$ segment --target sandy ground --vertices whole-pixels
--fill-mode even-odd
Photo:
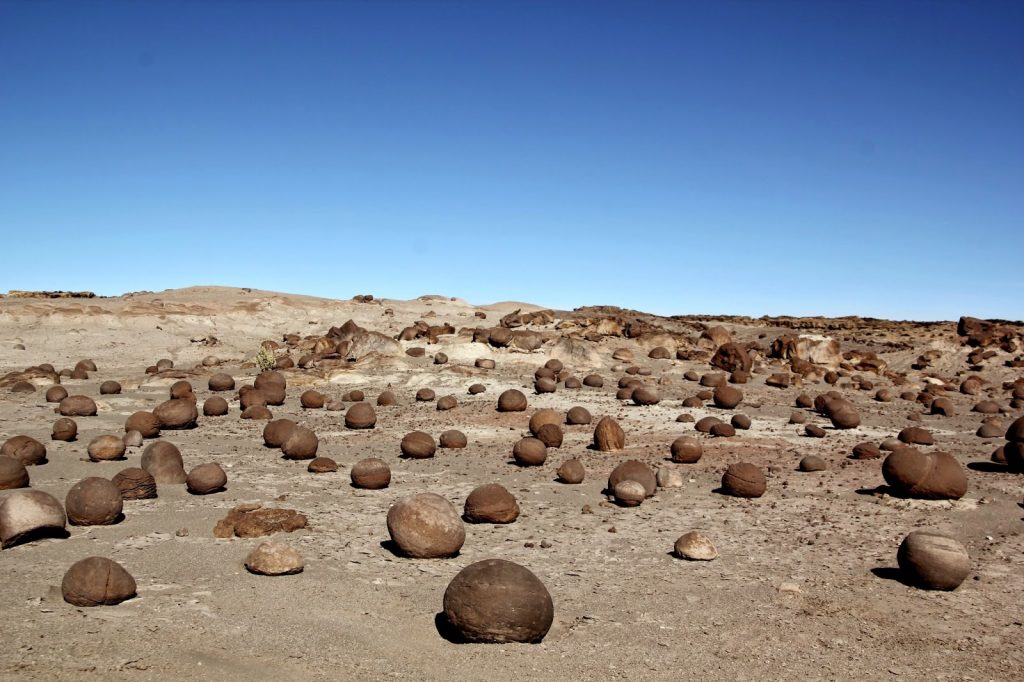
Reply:
[[[534,395],[532,374],[553,352],[516,353],[450,336],[401,344],[427,347],[426,359],[397,358],[325,377],[288,369],[288,400],[272,412],[308,424],[320,437],[320,452],[342,465],[337,473],[316,475],[261,444],[262,422],[240,420],[237,399],[226,418],[200,418],[200,428],[163,434],[181,449],[187,468],[214,460],[230,476],[226,492],[192,497],[180,486],[161,486],[155,500],[125,502],[124,521],[108,527],[69,527],[70,538],[37,540],[0,551],[1,676],[5,679],[171,679],[609,679],[894,679],[1019,680],[1024,674],[1022,477],[985,464],[999,442],[974,436],[982,417],[969,409],[979,398],[951,392],[957,417],[920,416],[938,444],[968,467],[969,493],[957,502],[911,501],[880,494],[881,462],[848,459],[853,444],[893,437],[921,407],[910,401],[874,402],[873,391],[844,390],[864,417],[859,429],[838,432],[808,410],[809,421],[826,427],[825,439],[806,438],[788,421],[797,394],[825,392],[825,383],[776,390],[757,373],[742,389],[753,427],[734,438],[703,439],[705,455],[696,465],[673,464],[666,459],[674,437],[697,433],[677,415],[724,414],[713,407],[685,409],[680,402],[700,389],[682,376],[686,370],[709,371],[708,363],[649,359],[636,342],[616,337],[592,344],[588,365],[565,363],[579,377],[599,371],[606,386]],[[492,324],[522,303],[480,307],[444,298],[356,303],[235,289],[201,288],[94,300],[0,300],[0,374],[48,361],[59,369],[91,357],[99,367],[87,380],[63,380],[69,391],[95,397],[99,416],[79,419],[79,438],[70,444],[49,439],[55,412],[40,390],[24,396],[0,389],[0,441],[24,433],[46,444],[49,463],[30,468],[31,486],[63,499],[69,488],[85,476],[109,476],[139,463],[141,448],[130,449],[124,462],[89,463],[84,448],[95,435],[122,432],[126,416],[164,401],[172,379],[148,376],[144,369],[164,357],[189,370],[210,354],[222,362],[190,377],[201,403],[208,395],[206,374],[226,370],[242,385],[257,374],[248,366],[261,340],[318,333],[349,320],[392,336],[417,319],[461,327]],[[447,642],[435,625],[446,584],[462,567],[493,556],[528,566],[546,585],[555,601],[555,624],[542,644],[474,645]],[[473,487],[498,481],[516,495],[523,514],[510,526],[469,525],[462,553],[449,560],[411,560],[387,549],[386,511],[396,499],[416,492],[438,492],[460,508]],[[213,526],[235,504],[254,501],[298,510],[309,516],[309,528],[280,536],[303,553],[307,568],[298,576],[268,577],[249,574],[241,562],[260,539],[214,539]],[[627,449],[612,454],[589,450],[593,426],[567,426],[564,444],[539,468],[517,468],[510,452],[536,408],[575,406],[617,418],[627,434]],[[954,593],[920,591],[893,578],[896,549],[907,532],[923,528],[949,533],[962,541],[974,560],[971,577]],[[840,334],[843,347],[875,348],[891,367],[906,371],[923,349],[941,349],[937,369],[953,375],[967,366],[952,323],[920,330]],[[139,596],[114,607],[77,608],[62,601],[59,583],[70,564],[91,554],[114,558],[136,578]],[[684,472],[684,487],[662,490],[637,509],[612,506],[601,492],[614,465],[631,457]],[[297,396],[311,385],[334,397],[357,387],[371,400],[390,383],[400,404],[379,409],[375,430],[346,431],[342,412],[301,409]],[[654,380],[665,377],[660,404],[642,408],[617,400],[612,349],[629,346]],[[413,428],[437,435],[451,427],[467,433],[470,446],[425,460],[399,459],[399,440]],[[768,471],[768,492],[754,501],[714,493],[727,465],[750,460]],[[367,456],[382,457],[393,467],[392,485],[381,491],[358,491],[349,484],[349,467]],[[685,562],[670,555],[676,537],[695,528],[711,536],[722,555],[712,562]],[[569,456],[584,460],[588,477],[579,487],[557,483],[553,472]],[[508,387],[521,388],[531,401],[525,413],[496,413],[497,394]],[[422,385],[458,397],[459,407],[445,413],[412,398]],[[1003,366],[1004,353],[985,365],[993,396],[1003,399],[1000,383],[1021,373]],[[731,324],[737,340],[770,339],[784,331],[758,324]],[[825,473],[799,473],[796,464],[806,454],[820,454],[829,464]],[[123,383],[123,394],[100,397],[98,385],[109,378]],[[478,356],[496,359],[495,371],[472,367]],[[451,356],[448,365],[432,365],[430,356],[439,349]],[[487,392],[471,397],[465,389],[479,381]],[[891,384],[871,375],[877,389]]]

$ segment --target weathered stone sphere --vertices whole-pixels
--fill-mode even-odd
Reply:
[[[827,434],[825,430],[819,426],[812,424],[807,424],[804,430],[804,434],[809,437],[818,438],[824,438]]]
[[[607,488],[613,491],[619,483],[625,480],[632,480],[640,483],[643,488],[646,498],[654,495],[657,487],[656,476],[653,470],[646,464],[637,460],[627,460],[615,467],[609,476]]]
[[[244,410],[254,406],[267,406],[267,399],[266,395],[262,390],[256,389],[250,386],[243,386],[238,390],[238,395],[240,407]]]
[[[258,389],[268,386],[273,386],[286,387],[287,383],[285,375],[281,372],[274,370],[268,370],[260,373],[254,380],[254,387]]]
[[[357,402],[348,408],[345,415],[345,424],[346,428],[357,430],[374,428],[376,423],[376,414],[374,409],[369,403],[363,402]]]
[[[712,541],[704,534],[697,531],[690,531],[677,539],[674,545],[674,553],[677,557],[688,560],[701,561],[709,561],[718,557],[719,553]]]
[[[208,387],[210,391],[217,392],[234,390],[235,386],[235,381],[233,377],[226,373],[217,373],[210,376],[208,382]]]
[[[715,437],[732,437],[736,435],[736,429],[731,424],[723,422],[719,422],[712,425],[709,434]]]
[[[350,472],[350,476],[353,487],[373,490],[387,488],[391,480],[391,470],[387,463],[377,458],[367,458],[355,463]]]
[[[139,431],[132,430],[125,433],[122,439],[126,447],[126,448],[141,447],[144,442],[144,439],[142,435]]]
[[[60,403],[64,398],[68,397],[68,392],[62,385],[55,385],[48,388],[45,394],[45,401],[51,403]]]
[[[126,450],[126,446],[122,437],[109,434],[105,434],[92,439],[87,448],[87,452],[90,459],[95,462],[123,459]]]
[[[329,457],[315,457],[314,459],[310,460],[307,469],[308,472],[316,474],[337,472],[338,468],[338,465],[336,461]]]
[[[1024,417],[1021,417],[1012,422],[1008,428],[1005,435],[1006,439],[1011,442],[1024,443]]]
[[[827,465],[824,459],[816,455],[807,455],[799,462],[799,470],[803,472],[815,472],[827,470]]]
[[[534,389],[537,394],[554,393],[557,388],[557,384],[555,380],[551,378],[543,377],[535,380]]]
[[[537,431],[536,438],[544,443],[547,448],[559,448],[562,444],[564,435],[560,425],[547,423],[541,426]]]
[[[379,406],[392,406],[397,404],[397,398],[393,391],[385,390],[379,394],[376,400],[376,404]]]
[[[574,406],[567,411],[565,423],[571,425],[583,425],[590,424],[592,420],[591,413],[583,407],[579,406]]]
[[[221,396],[212,396],[203,403],[203,412],[204,416],[209,416],[213,417],[226,415],[229,410],[229,405],[226,399]]]
[[[318,391],[310,389],[300,394],[300,404],[303,408],[310,409],[318,409],[323,408],[326,399],[324,395]]]
[[[65,507],[68,522],[74,525],[84,526],[93,525],[110,525],[117,520],[122,511],[123,505],[120,489],[108,479],[97,477],[88,477],[74,485],[69,491],[65,500]]]
[[[856,409],[849,405],[844,405],[828,414],[834,428],[843,430],[857,428],[861,422],[860,416]]]
[[[925,531],[914,531],[907,535],[901,544],[897,553],[897,561],[902,574],[907,581],[923,589],[940,590],[954,590],[966,579],[971,569],[971,559],[965,548],[953,538],[936,533]]]
[[[64,600],[70,604],[81,607],[91,607],[118,604],[135,596],[137,587],[134,578],[118,563],[103,557],[93,556],[81,560],[73,564],[65,574],[62,583],[62,592]]]
[[[123,500],[153,499],[157,497],[157,485],[154,477],[143,469],[131,467],[121,471],[112,478],[112,482],[118,489]]]
[[[854,446],[852,453],[852,457],[855,459],[877,459],[881,457],[881,451],[879,447],[873,443],[867,442],[863,442]]]
[[[196,402],[196,398],[191,383],[185,380],[180,380],[173,383],[169,388],[169,398],[174,399],[179,399],[188,400],[192,402]]]
[[[175,430],[195,428],[198,418],[198,410],[194,401],[184,398],[173,398],[160,404],[154,409],[153,413],[160,425],[161,429]]]
[[[63,416],[75,417],[78,416],[95,416],[97,413],[97,407],[95,402],[91,397],[80,395],[74,395],[67,397],[60,401],[58,408],[59,413]]]
[[[766,479],[761,469],[750,463],[741,462],[729,466],[723,476],[722,483],[722,493],[736,497],[757,498],[763,495],[766,489]]]
[[[933,400],[930,407],[930,413],[933,415],[951,417],[955,415],[955,408],[952,401],[950,399],[943,397],[938,397]]]
[[[516,389],[508,389],[500,394],[497,405],[498,412],[518,412],[525,411],[527,407],[527,400],[525,395],[520,391]]]
[[[689,396],[683,400],[682,405],[689,408],[702,407],[704,403],[702,399],[696,396]]]
[[[603,377],[599,375],[595,374],[591,374],[584,377],[583,381],[583,385],[588,387],[597,388],[602,388],[604,383]]]
[[[465,540],[465,530],[463,522],[456,509],[447,499],[432,493],[422,493],[401,499],[391,506],[387,515],[387,527],[392,540],[402,554],[412,558],[445,558],[457,555]]]
[[[475,395],[486,392],[486,387],[482,384],[476,383],[469,386],[468,391],[469,395]]]
[[[674,440],[670,447],[672,461],[680,463],[685,463],[690,464],[698,462],[701,458],[703,454],[703,449],[699,440],[690,436],[681,436]]]
[[[416,392],[415,397],[416,402],[430,402],[435,400],[436,393],[432,389],[428,388],[421,388]]]
[[[959,499],[967,492],[967,478],[964,469],[952,455],[944,452],[924,453],[909,447],[900,447],[890,453],[883,462],[882,471],[884,479],[896,494],[919,499]]]
[[[266,405],[261,404],[248,406],[240,413],[239,418],[247,420],[269,420],[273,419],[273,414]]]
[[[717,424],[722,423],[720,419],[714,416],[707,416],[702,418],[695,423],[695,430],[702,433],[710,433],[713,426]]]
[[[431,435],[421,431],[413,431],[404,436],[400,444],[400,450],[405,457],[413,458],[417,459],[433,457],[436,451],[436,443]]]
[[[44,445],[32,437],[25,435],[18,435],[10,438],[0,446],[0,456],[5,456],[17,460],[26,466],[45,464],[47,460],[47,453]]]
[[[505,488],[498,484],[489,484],[475,488],[467,498],[464,507],[464,517],[466,521],[473,523],[484,523],[505,524],[514,522],[519,515],[520,509],[515,497]]]
[[[77,423],[73,420],[69,418],[59,418],[53,424],[51,436],[53,440],[65,441],[69,442],[75,440],[77,433]]]
[[[184,470],[182,457],[178,448],[168,441],[157,441],[148,445],[143,451],[141,459],[141,468],[150,473],[158,484],[178,484],[185,483],[187,476]]]
[[[897,437],[899,441],[911,445],[915,444],[920,445],[934,445],[934,438],[929,430],[919,427],[907,427],[900,431]]]
[[[5,490],[29,487],[30,483],[30,478],[26,467],[18,460],[13,458],[0,456],[0,490]]]
[[[572,376],[568,376],[564,381],[564,387],[567,389],[578,389],[582,388],[582,382],[577,378]]]
[[[633,389],[630,397],[634,404],[641,406],[646,406],[655,405],[659,403],[661,399],[657,391],[652,387],[645,385],[640,385]]]
[[[750,417],[744,414],[735,414],[730,421],[730,424],[736,429],[746,430],[750,428],[752,422]]]
[[[194,495],[205,495],[220,491],[226,486],[227,480],[226,474],[219,464],[213,463],[205,463],[194,467],[188,474],[186,480],[187,491]]]
[[[509,642],[530,643],[540,642],[549,630],[554,618],[554,607],[549,593],[541,581],[529,570],[517,564],[502,559],[489,559],[472,564],[461,570],[449,584],[443,597],[443,611],[450,626],[466,641],[488,643],[505,643]]]
[[[0,542],[5,548],[23,541],[30,541],[38,536],[63,531],[66,524],[65,512],[59,501],[50,494],[36,490],[18,490],[0,500]]]
[[[442,433],[439,438],[439,444],[441,448],[452,449],[459,449],[464,448],[468,445],[468,440],[465,434],[458,430],[448,430]]]
[[[267,447],[276,448],[280,448],[298,425],[293,420],[285,418],[268,421],[263,430],[263,437],[264,443]]]
[[[556,472],[559,481],[568,484],[578,484],[582,483],[585,477],[585,468],[583,464],[580,460],[574,458],[565,461],[561,464]]]
[[[137,411],[128,417],[125,422],[124,427],[125,432],[132,431],[139,431],[145,439],[150,439],[158,437],[160,433],[160,423],[156,416],[152,413],[147,411]]]
[[[100,384],[100,395],[113,395],[122,393],[122,385],[116,381],[108,380]]]
[[[445,353],[441,352],[437,352],[433,357],[433,364],[439,365],[448,363],[449,359]]]
[[[615,485],[612,492],[616,502],[622,506],[629,507],[638,506],[647,498],[643,485],[637,481],[630,479],[626,479]]]
[[[459,405],[457,399],[452,395],[442,396],[437,402],[436,407],[437,411],[447,411],[455,408]]]
[[[282,445],[281,448],[283,455],[286,459],[300,460],[311,459],[315,457],[318,449],[319,439],[313,431],[303,426],[296,426],[291,432]]]
[[[528,427],[531,433],[536,436],[540,428],[544,425],[549,424],[560,425],[563,419],[563,415],[560,411],[552,409],[543,409],[537,411],[531,416]]]
[[[739,405],[743,399],[743,394],[741,390],[729,385],[722,385],[715,388],[713,395],[713,401],[716,407],[724,409],[732,409]]]
[[[547,453],[547,447],[541,439],[530,437],[522,439],[515,444],[513,448],[513,457],[516,463],[520,466],[537,466],[541,465],[546,461]]]
[[[260,544],[250,552],[244,563],[246,569],[255,574],[273,576],[297,574],[304,570],[304,561],[298,551],[285,543],[269,541]]]
[[[594,444],[597,450],[602,451],[612,451],[624,449],[625,444],[625,435],[622,429],[614,419],[609,416],[604,416],[598,423],[595,428],[594,435]]]

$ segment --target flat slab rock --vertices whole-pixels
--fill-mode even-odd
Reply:
[[[291,532],[308,526],[308,518],[301,513],[291,509],[277,508],[264,508],[260,505],[244,504],[232,509],[227,516],[217,522],[213,532],[215,538],[225,538],[238,537],[245,538],[260,537],[282,532]]]

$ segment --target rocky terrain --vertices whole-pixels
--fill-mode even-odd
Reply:
[[[1024,413],[1024,326],[1014,321],[901,322],[856,318],[661,317],[606,306],[558,312],[515,301],[482,306],[432,294],[413,300],[331,300],[246,289],[197,287],[108,298],[64,292],[16,292],[0,301],[0,444],[23,435],[45,447],[45,460],[27,440],[3,453],[25,463],[31,490],[50,494],[72,518],[103,514],[79,482],[153,464],[142,454],[155,443],[172,443],[181,454],[181,480],[156,483],[157,497],[122,500],[102,525],[67,525],[14,538],[0,551],[3,679],[168,679],[618,679],[1021,679],[1024,629],[1024,475],[1015,463],[1015,423]],[[540,643],[463,643],[453,630],[445,590],[461,570],[485,559],[505,559],[528,569],[550,593],[554,618]],[[390,528],[396,501],[433,492],[470,518],[488,505],[464,507],[471,491],[497,483],[515,498],[511,523],[466,522],[454,556],[416,559]],[[965,567],[952,589],[923,589],[896,552],[913,530],[941,534],[940,568]],[[314,435],[315,461],[306,442],[265,445],[267,419],[290,419]],[[53,386],[94,402],[95,416],[74,411],[75,439],[54,439],[54,423],[72,408]],[[76,564],[90,556],[111,559],[127,573],[101,573],[100,594],[125,590],[116,605],[89,606],[97,565]],[[379,458],[391,472],[386,487],[355,487],[381,473],[358,462]],[[499,411],[499,397],[511,388],[526,396],[525,411]],[[162,426],[148,437],[126,433],[128,418]],[[571,458],[586,470],[582,483],[565,483]],[[630,460],[637,473],[608,483],[613,469]],[[13,464],[0,472],[11,484],[21,473]],[[145,476],[134,472],[130,491],[145,489]],[[402,439],[416,430],[430,435],[426,442]],[[444,447],[458,431],[466,446]],[[711,560],[685,560],[686,547]],[[25,487],[0,490],[5,502]],[[280,564],[287,574],[260,574]],[[750,485],[764,493],[742,498]]]

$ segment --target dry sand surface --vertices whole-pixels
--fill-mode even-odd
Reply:
[[[123,434],[126,416],[163,403],[173,382],[187,378],[202,406],[210,373],[228,372],[240,387],[258,374],[252,362],[262,340],[278,342],[277,355],[299,361],[313,341],[287,346],[284,335],[319,336],[348,320],[387,337],[361,337],[351,357],[320,358],[307,369],[287,369],[287,402],[269,409],[312,428],[320,438],[319,453],[340,463],[336,473],[315,474],[262,444],[263,421],[241,420],[237,392],[226,392],[231,407],[226,417],[199,417],[199,428],[161,433],[181,450],[186,468],[215,461],[228,473],[224,492],[194,497],[181,485],[160,485],[157,499],[124,502],[124,520],[109,526],[68,526],[69,537],[39,539],[0,550],[1,676],[6,679],[102,678],[107,679],[658,679],[893,679],[1020,680],[1024,674],[1023,476],[989,461],[1002,440],[976,436],[983,417],[970,408],[987,397],[999,402],[1002,428],[1022,414],[1005,383],[1021,378],[1019,328],[980,343],[993,354],[982,359],[950,323],[920,324],[851,319],[660,318],[602,307],[528,318],[509,347],[496,347],[473,328],[494,328],[508,312],[538,313],[539,307],[509,302],[482,307],[436,295],[413,300],[337,301],[243,289],[199,287],[110,299],[0,299],[0,375],[49,362],[58,371],[88,357],[98,366],[86,379],[60,378],[67,391],[96,399],[98,416],[76,418],[80,433],[74,443],[50,440],[55,405],[43,399],[52,379],[37,376],[32,393],[12,393],[13,376],[0,386],[0,441],[27,434],[47,446],[48,463],[28,467],[32,487],[60,499],[84,476],[109,477],[140,462],[142,448],[129,448],[124,461],[90,462],[85,447],[97,434]],[[524,565],[543,581],[555,602],[555,624],[540,644],[461,644],[442,637],[437,626],[445,587],[461,568],[485,558],[502,558]],[[460,509],[471,489],[498,482],[514,494],[523,513],[510,525],[466,524],[466,544],[454,559],[408,559],[391,551],[385,517],[392,502],[416,492],[438,492]],[[910,424],[933,432],[937,448],[951,453],[965,468],[969,489],[960,500],[906,500],[885,489],[880,460],[851,459],[853,445],[892,438]],[[565,426],[564,442],[541,467],[515,467],[510,455],[536,409],[578,406],[617,419],[627,438],[623,451],[590,450],[594,425]],[[898,579],[895,551],[908,532],[924,528],[958,538],[972,557],[971,576],[952,592],[919,590]],[[703,388],[683,373],[705,374],[720,339],[698,339],[703,331],[719,325],[751,353],[754,369],[734,410],[681,405]],[[77,608],[62,600],[61,581],[68,566],[89,555],[113,558],[135,576],[138,596],[115,606]],[[236,505],[249,502],[294,509],[308,516],[308,528],[267,538],[214,538],[214,525]],[[681,472],[682,487],[661,489],[637,508],[619,507],[604,492],[609,471],[628,458]],[[343,411],[301,408],[299,394],[312,387],[334,399],[359,388],[371,404],[389,386],[399,404],[378,408],[376,429],[346,430]],[[811,409],[802,410],[826,435],[811,439],[789,420],[799,393],[814,397],[833,388],[854,404],[862,420],[856,429],[838,430]],[[249,551],[266,539],[286,542],[303,554],[304,572],[271,578],[249,573],[242,564]],[[417,428],[433,435],[459,428],[469,446],[420,460],[399,458],[401,436]],[[751,461],[767,475],[767,492],[755,500],[717,493],[728,464]],[[534,393],[534,371],[555,357],[576,377],[602,374],[605,386]],[[753,426],[733,437],[710,438],[676,417],[687,412],[695,418],[749,414]],[[394,476],[386,490],[359,490],[350,486],[349,469],[371,455],[389,462]],[[832,338],[845,358],[824,340],[813,343],[814,363],[769,357],[776,338],[800,333]],[[674,540],[691,529],[707,533],[721,553],[713,562],[690,562],[672,556]],[[616,397],[617,383],[630,367],[660,394],[660,403],[642,407]],[[695,465],[669,462],[669,445],[680,435],[698,436],[705,453]],[[953,401],[955,416],[932,416],[922,402],[898,397],[928,387]],[[588,470],[581,486],[557,483],[554,470],[569,457],[580,457]],[[497,396],[506,388],[522,389],[530,401],[526,412],[498,413]],[[413,398],[423,386],[459,401],[449,412]],[[390,342],[418,319],[436,328],[431,336]],[[802,474],[796,464],[809,453],[823,457],[827,470]],[[962,394],[956,387],[969,374],[985,381],[978,395]],[[764,379],[781,371],[802,385],[773,388]],[[174,361],[173,371],[146,373],[161,357]],[[104,380],[121,382],[121,394],[99,395]],[[666,347],[672,359],[649,359],[654,346]],[[896,393],[890,403],[874,400],[881,387]],[[612,359],[620,347],[633,351],[632,362]],[[495,369],[475,368],[477,358],[494,359]],[[834,387],[822,380],[830,368],[839,378]],[[404,353],[415,346],[427,350],[423,358]],[[475,382],[487,391],[467,394]],[[439,350],[449,362],[432,363]]]

